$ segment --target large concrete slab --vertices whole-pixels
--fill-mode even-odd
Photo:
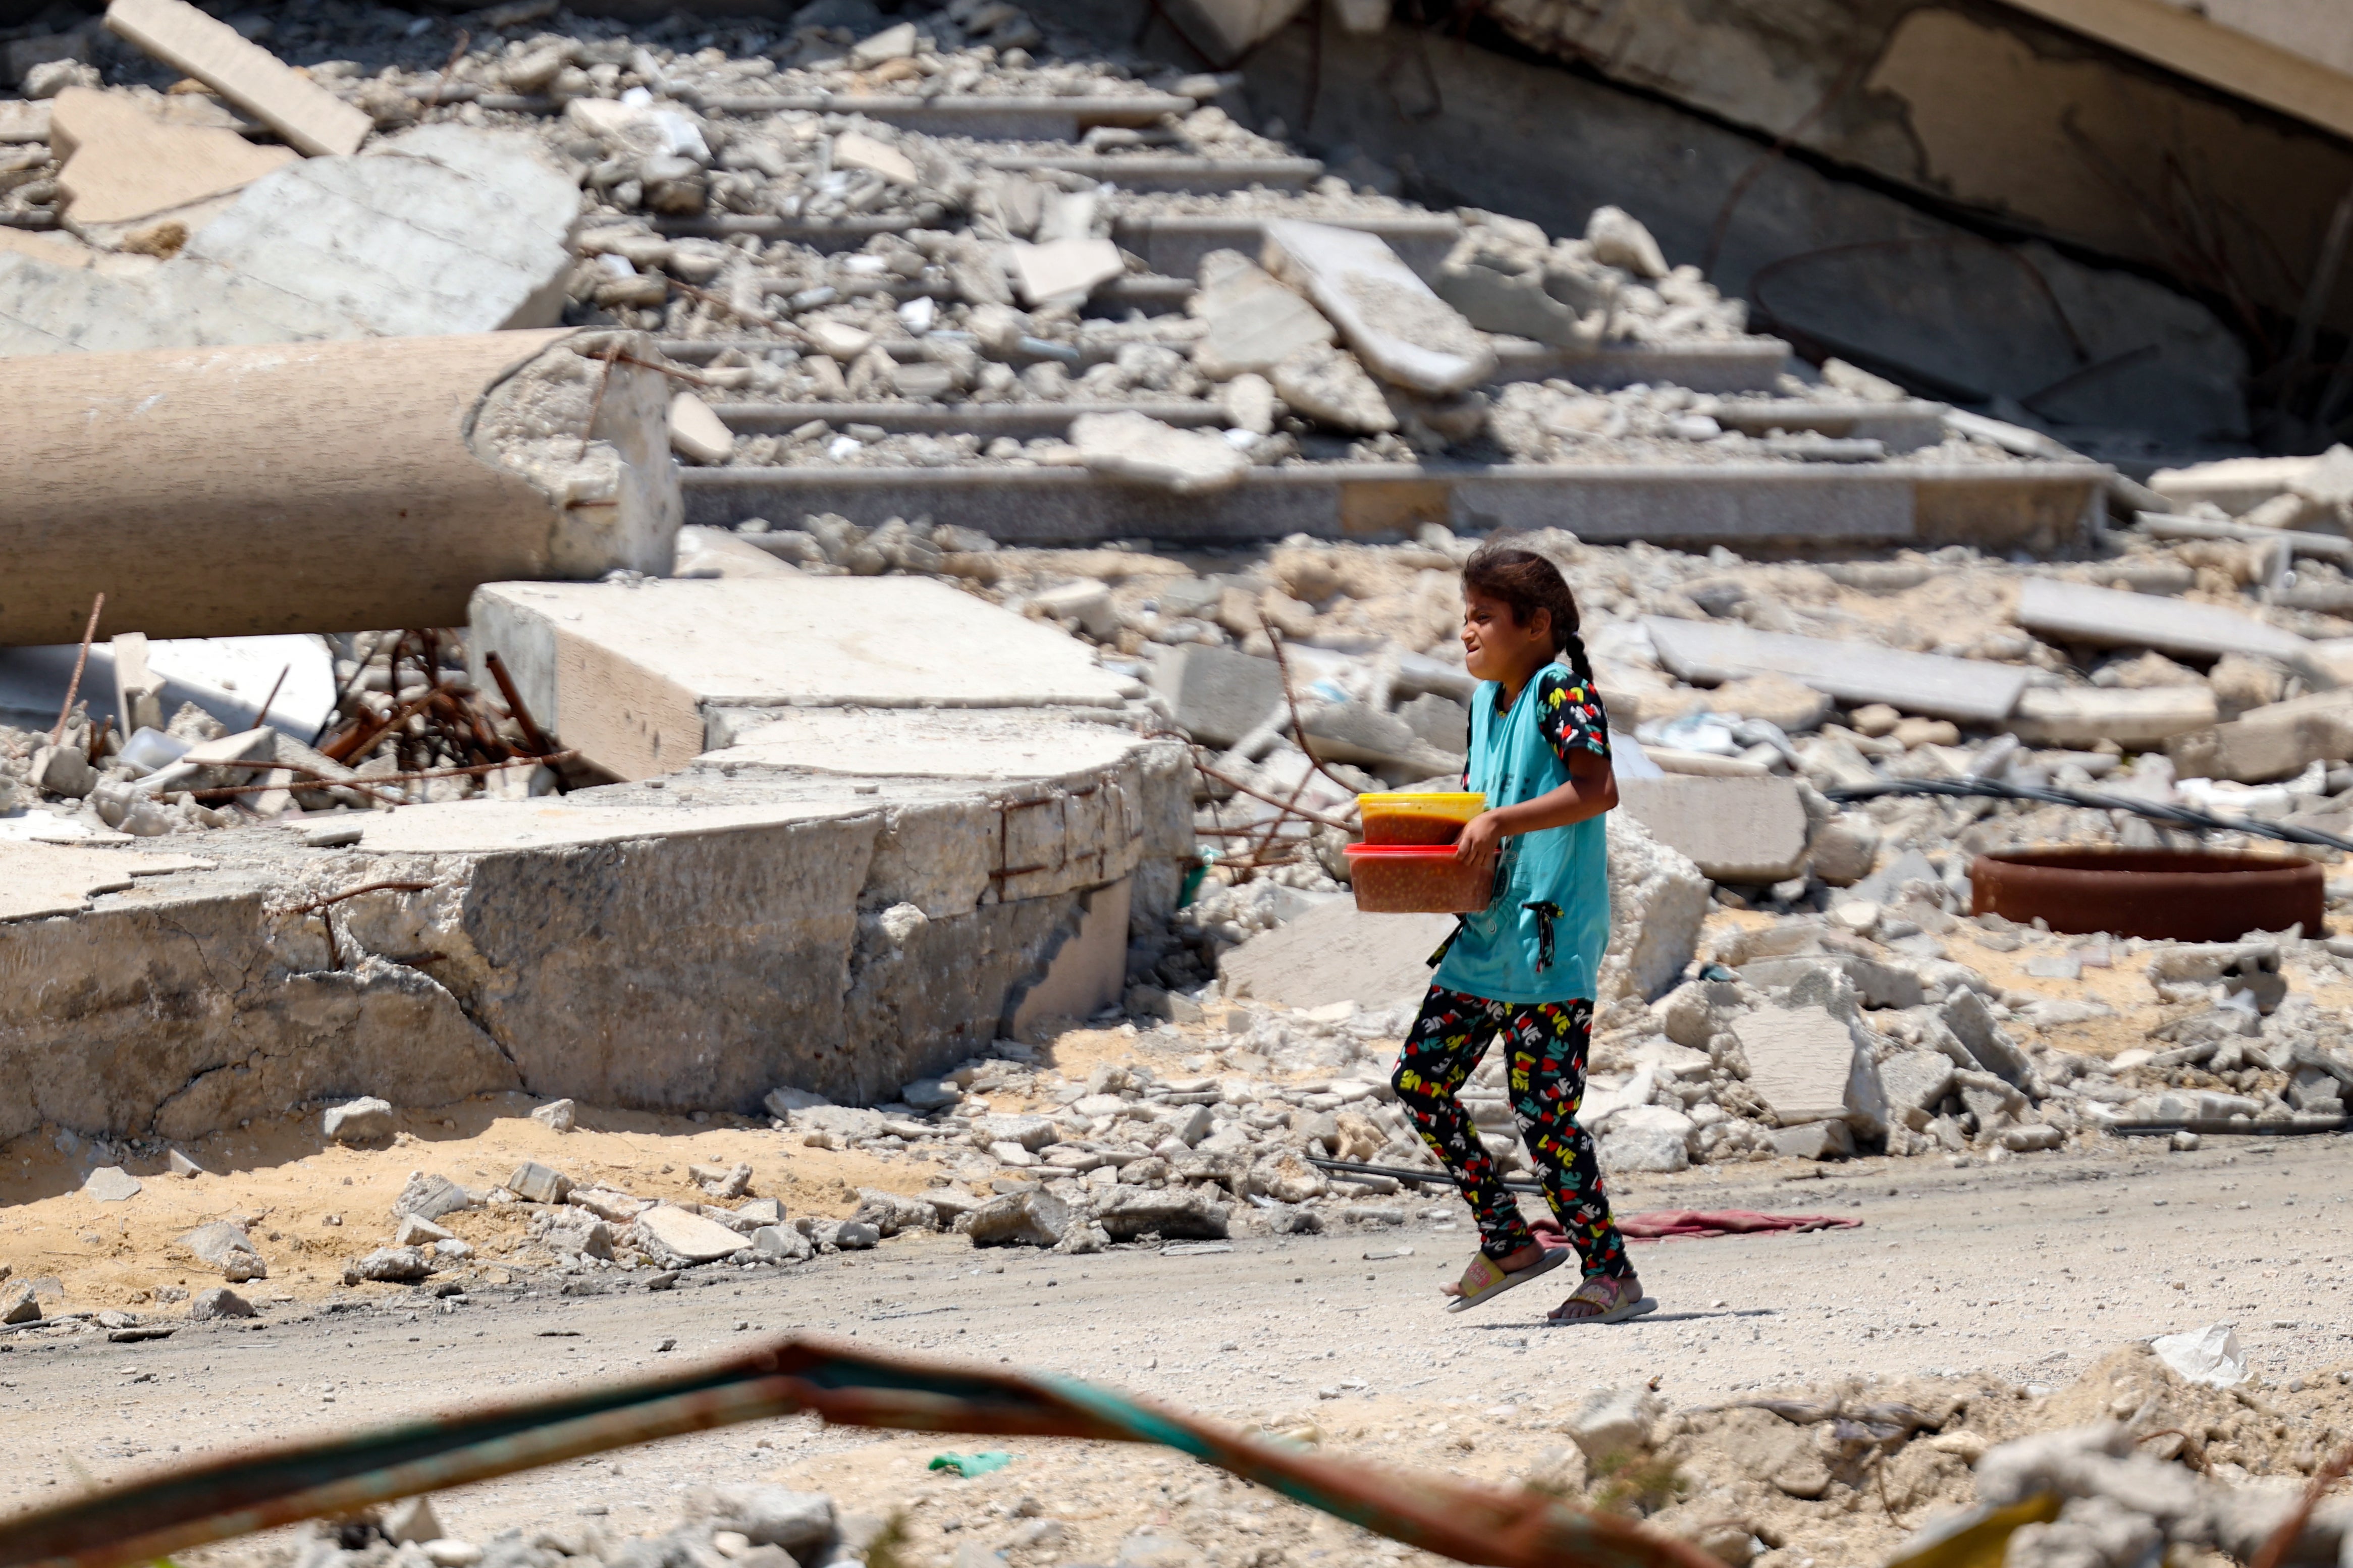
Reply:
[[[2021,584],[2014,615],[2018,625],[2051,640],[2108,647],[2143,647],[2212,659],[2229,653],[2270,657],[2294,665],[2310,650],[2308,639],[2221,606],[2042,578],[2031,578]]]
[[[1998,723],[2015,708],[2031,671],[2022,667],[1910,652],[1873,645],[1759,632],[1746,627],[1647,616],[1642,621],[1663,666],[1686,681],[1713,684],[1768,673],[1786,676],[1850,704],[1884,702],[1905,711],[1979,723]]]
[[[450,803],[366,816],[357,847],[311,849],[276,827],[206,834],[207,865],[118,850],[0,847],[18,919],[0,920],[0,1139],[50,1122],[93,1133],[195,1137],[299,1102],[375,1094],[403,1106],[431,1106],[500,1089],[647,1109],[750,1110],[780,1082],[870,1101],[975,1053],[1025,1018],[1095,1005],[1124,979],[1127,900],[1168,908],[1190,839],[1190,793],[1181,749],[1109,725],[1081,725],[1086,754],[1053,757],[1034,775],[973,778],[817,775],[726,752],[653,784],[603,786],[554,801]],[[429,884],[420,890],[383,889],[300,912],[311,899],[385,880]]]
[[[711,729],[722,710],[798,707],[1119,709],[1141,686],[1095,666],[1091,649],[1056,629],[1016,616],[937,581],[914,577],[845,578],[798,576],[755,580],[659,581],[633,584],[491,584],[475,593],[470,656],[498,650],[512,670],[533,715],[597,765],[623,778],[644,778],[672,770],[720,742]]]
[[[528,135],[443,124],[417,128],[354,157],[309,159],[288,164],[247,184],[225,211],[194,233],[179,254],[139,277],[117,277],[0,253],[0,356],[405,335],[433,336],[556,324],[572,259],[567,241],[578,204],[576,184]]]

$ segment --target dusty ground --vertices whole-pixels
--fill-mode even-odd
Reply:
[[[2263,1432],[2227,1426],[2209,1453],[2260,1474],[2353,1424],[2348,1391],[2327,1374],[2353,1363],[2342,1212],[2353,1146],[2334,1139],[2216,1141],[2188,1155],[2118,1142],[1963,1169],[1929,1160],[1698,1170],[1620,1183],[1621,1207],[1736,1206],[1835,1212],[1865,1221],[1855,1230],[1646,1247],[1639,1259],[1659,1314],[1613,1330],[1546,1330],[1540,1316],[1556,1294],[1525,1289],[1476,1314],[1446,1315],[1434,1291],[1472,1244],[1455,1205],[1419,1204],[1405,1229],[1235,1241],[1230,1253],[1165,1257],[1145,1247],[1081,1258],[974,1250],[960,1238],[928,1235],[773,1274],[700,1270],[670,1293],[558,1297],[553,1282],[477,1286],[463,1305],[389,1286],[270,1306],[262,1327],[194,1325],[160,1342],[109,1344],[96,1331],[40,1331],[0,1342],[0,1405],[18,1462],[0,1469],[0,1506],[21,1507],[187,1455],[628,1373],[741,1347],[749,1334],[823,1331],[907,1352],[1068,1372],[1389,1463],[1499,1480],[1536,1475],[1582,1481],[1557,1425],[1588,1389],[1653,1380],[1671,1408],[1687,1413],[1758,1389],[1894,1379],[1893,1393],[1970,1400],[1957,1425],[1989,1432],[2081,1419],[2103,1393],[2057,1393],[2127,1340],[2234,1320],[2265,1383]],[[1108,1561],[1128,1532],[1157,1523],[1235,1563],[1269,1545],[1297,1562],[1360,1558],[1369,1546],[1356,1532],[1155,1450],[1022,1441],[1008,1469],[968,1482],[926,1471],[932,1454],[986,1443],[882,1436],[790,1419],[675,1441],[452,1492],[437,1502],[448,1529],[478,1542],[508,1526],[659,1530],[694,1486],[764,1477],[830,1490],[848,1511],[908,1511],[913,1563],[945,1562],[966,1541],[1005,1546],[1029,1514],[1060,1521],[1061,1540],[1020,1560]],[[1965,1466],[1923,1455],[1891,1500],[1833,1483],[1821,1500],[1724,1498],[1788,1543],[1771,1563],[1869,1561],[1967,1489]],[[224,1205],[274,1191],[307,1215],[333,1203],[380,1214],[416,1152],[308,1153],[309,1166],[270,1166],[264,1138],[244,1173],[217,1177]],[[560,1141],[487,1114],[483,1130],[438,1149],[433,1164],[459,1175]],[[773,1160],[776,1134],[713,1130],[659,1141],[658,1153],[681,1168],[687,1151]],[[652,1133],[616,1129],[561,1140],[567,1159],[616,1159]],[[805,1184],[860,1175],[843,1156],[793,1152]],[[65,1224],[62,1195],[10,1214]]]

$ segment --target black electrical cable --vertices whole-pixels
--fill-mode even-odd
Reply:
[[[2046,785],[2029,786],[1983,780],[1880,780],[1871,784],[1831,788],[1821,793],[1834,803],[1850,804],[1894,795],[2031,802],[2130,812],[2150,819],[2201,832],[2221,831],[2237,832],[2288,842],[2353,851],[2353,840],[2316,829],[2250,818],[2228,818],[2187,807],[2164,805],[2140,798]]]

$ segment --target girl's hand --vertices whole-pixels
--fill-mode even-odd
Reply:
[[[1465,825],[1456,844],[1456,858],[1460,861],[1476,863],[1483,868],[1491,865],[1504,836],[1499,810],[1491,809],[1482,812]]]

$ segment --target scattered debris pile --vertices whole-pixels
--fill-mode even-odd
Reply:
[[[1605,205],[1572,237],[1494,212],[1431,213],[1385,194],[1382,171],[1332,172],[1240,123],[1216,101],[1231,79],[1181,75],[1073,40],[1045,41],[1029,17],[975,0],[884,26],[626,25],[493,7],[455,42],[388,12],[333,26],[251,16],[242,30],[302,63],[301,73],[191,5],[121,0],[100,28],[14,43],[26,100],[8,107],[0,254],[0,353],[477,331],[566,322],[648,328],[696,366],[673,433],[692,463],[751,468],[1071,467],[1182,493],[1232,485],[1251,467],[1456,458],[1477,464],[2000,465],[2063,454],[2045,438],[1920,401],[1851,365],[1787,374],[1780,342],[1747,334],[1744,310],[1688,265],[1671,268],[1638,218]]]

